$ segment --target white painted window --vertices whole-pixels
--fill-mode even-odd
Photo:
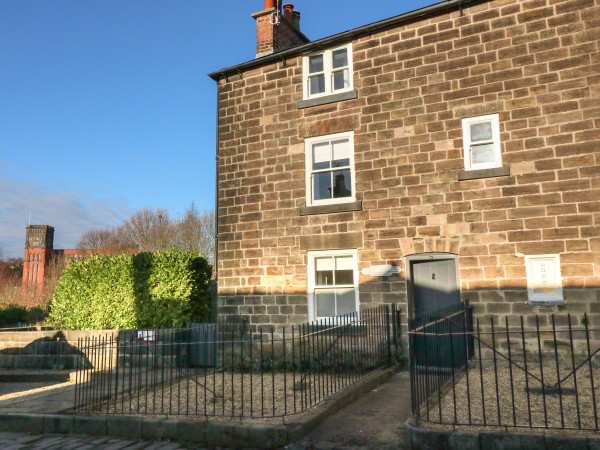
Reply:
[[[303,98],[306,99],[319,97],[352,90],[353,86],[352,59],[352,45],[348,44],[344,46],[326,50],[322,52],[309,55],[303,57]]]
[[[315,320],[350,314],[359,311],[358,278],[357,250],[331,250],[329,251],[316,251],[308,252],[308,300],[309,320]]]
[[[463,119],[462,123],[465,166],[465,170],[474,170],[502,167],[499,130],[499,118],[498,114],[488,115]]]
[[[560,262],[559,255],[526,255],[525,259],[527,278],[528,300],[533,303],[542,302],[561,303],[564,301],[562,283],[560,271]]]
[[[306,153],[306,182],[307,206],[349,202],[355,200],[354,151],[354,135],[353,131],[332,135],[306,139],[305,143]]]

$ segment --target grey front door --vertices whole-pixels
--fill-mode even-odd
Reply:
[[[409,257],[410,271],[410,297],[411,301],[412,327],[416,331],[411,340],[413,362],[418,366],[424,367],[431,366],[446,367],[453,368],[464,365],[466,361],[466,341],[464,333],[466,326],[465,318],[461,304],[457,273],[457,259],[452,255],[445,255],[441,254],[429,255],[425,254]]]
[[[460,296],[457,282],[456,267],[456,259],[440,259],[438,260],[416,260],[412,262],[412,309],[413,317],[417,315],[434,311],[460,303]]]

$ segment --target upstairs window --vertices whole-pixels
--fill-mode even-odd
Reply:
[[[501,167],[502,163],[501,158],[499,130],[499,119],[498,114],[489,115],[463,119],[462,123],[463,131],[464,154],[465,162],[465,169],[470,170],[487,169]]]
[[[313,206],[327,204],[350,202],[355,200],[354,177],[354,166],[353,131],[315,138],[306,139],[306,180],[307,206]]]
[[[352,74],[352,48],[350,43],[348,45],[324,51],[324,52],[306,56],[303,57],[303,98],[306,99],[319,97],[342,92],[348,91],[353,89]]]
[[[328,318],[357,312],[359,304],[358,295],[358,283],[357,250],[346,250],[318,251],[308,252],[308,264],[309,320]]]

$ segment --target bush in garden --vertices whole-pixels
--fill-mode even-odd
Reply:
[[[46,318],[47,312],[39,306],[28,308],[24,306],[16,305],[12,305],[4,306],[0,305],[0,327],[13,327],[22,326],[26,324],[29,325],[42,322]]]
[[[212,269],[207,260],[194,252],[172,249],[167,251],[132,253],[109,255],[95,255],[85,259],[69,261],[53,294],[47,323],[58,329],[121,329],[171,327],[181,326],[190,321],[201,321],[208,317],[210,310],[210,295],[208,290]]]

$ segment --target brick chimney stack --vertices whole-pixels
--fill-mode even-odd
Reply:
[[[286,3],[281,11],[281,0],[264,0],[264,9],[251,15],[255,18],[257,25],[257,43],[256,58],[260,57],[298,45],[311,41],[300,32],[299,24],[300,16],[299,12],[293,10],[294,5],[290,3]]]

